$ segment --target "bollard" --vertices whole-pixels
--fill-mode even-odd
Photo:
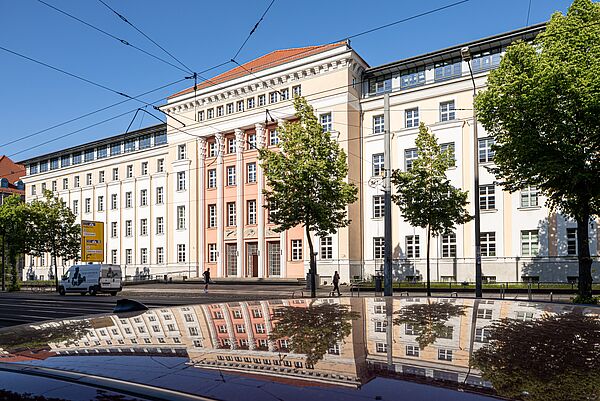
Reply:
[[[553,302],[553,292],[550,292],[550,302]]]

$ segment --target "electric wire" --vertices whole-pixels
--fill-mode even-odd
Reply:
[[[270,4],[268,6],[247,36],[246,38],[235,54],[232,58],[233,59],[237,58],[237,57],[240,53],[250,38],[255,32],[262,21],[272,6],[274,4],[275,0],[271,0]],[[103,0],[98,0],[101,1]]]

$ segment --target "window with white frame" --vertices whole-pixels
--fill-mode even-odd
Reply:
[[[438,349],[438,360],[447,361],[452,361],[453,359],[453,351],[448,349]]]
[[[301,96],[301,85],[296,85],[292,87],[292,93],[294,97],[297,96]]]
[[[125,208],[131,208],[132,206],[132,192],[126,192],[125,195]]]
[[[340,347],[338,343],[335,343],[328,348],[327,353],[331,355],[339,355],[340,353]]]
[[[146,236],[148,233],[148,227],[147,220],[145,217],[144,219],[140,219],[140,235],[142,236]]]
[[[148,263],[148,255],[147,248],[140,248],[140,263],[143,265]]]
[[[186,225],[186,221],[185,206],[183,205],[179,205],[181,206],[177,206],[177,230],[181,230],[185,229]]]
[[[182,172],[177,172],[177,191],[185,191],[186,189],[186,172],[184,171],[180,171]]]
[[[406,244],[406,254],[407,258],[420,258],[420,243],[419,236],[417,235],[409,235],[411,236],[406,236],[405,240]]]
[[[282,101],[290,99],[289,98],[289,90],[288,88],[284,88],[279,91],[280,96],[280,100]]]
[[[228,202],[227,205],[227,225],[230,226],[236,226],[236,203],[234,202]]]
[[[255,225],[257,221],[257,207],[256,200],[248,200],[247,203],[247,224],[250,225]]]
[[[251,163],[247,163],[247,183],[256,183],[257,179],[257,167],[255,162]]]
[[[481,256],[488,257],[492,256],[496,256],[496,239],[495,232],[481,232],[480,235],[480,244]]]
[[[126,264],[131,265],[133,260],[132,257],[132,249],[126,249],[125,252],[125,258]]]
[[[204,121],[205,115],[205,114],[203,110],[198,112],[198,121]]]
[[[383,320],[385,321],[375,321],[374,324],[374,332],[385,333],[387,328],[387,321]]]
[[[373,167],[372,174],[374,177],[378,176],[382,176],[384,173],[384,155],[383,153],[380,153],[372,155],[372,165]]]
[[[480,185],[479,192],[480,210],[494,210],[496,205],[495,204],[495,185]]]
[[[420,355],[420,350],[419,346],[411,345],[406,345],[406,356],[417,357],[421,356]]]
[[[442,235],[442,257],[456,257],[457,251],[456,235],[453,231]]]
[[[57,183],[56,181],[52,181],[51,184],[52,191],[55,192],[57,191]]]
[[[414,325],[412,324],[407,324],[409,323],[405,324],[405,335],[417,335],[417,330],[416,330]]]
[[[31,195],[36,195],[36,185],[31,185]],[[68,187],[68,186],[67,184],[67,188],[64,189],[67,189]]]
[[[209,243],[208,246],[208,262],[212,263],[216,263],[217,261],[217,244],[213,243]]]
[[[118,208],[118,201],[117,194],[111,194],[111,210],[114,210]]]
[[[100,183],[104,183],[105,181],[105,173],[102,169],[102,171],[99,171],[98,176],[98,182]]]
[[[279,143],[279,134],[277,130],[275,129],[271,130],[270,129],[269,138],[269,142],[271,146],[277,146]]]
[[[321,124],[323,128],[323,132],[330,132],[333,130],[332,123],[332,115],[331,113],[327,113],[325,114],[321,114],[320,117],[320,124]]]
[[[244,110],[244,102],[245,101],[241,100],[237,102],[237,111],[239,112],[243,112]]]
[[[133,176],[133,165],[127,165],[126,168],[126,178],[132,178]]]
[[[250,109],[254,108],[255,106],[255,98],[253,97],[247,99],[247,108]]]
[[[532,321],[534,316],[533,312],[516,311],[516,320],[525,321]]]
[[[164,189],[162,186],[156,188],[156,204],[163,204],[164,202]]]
[[[373,133],[376,134],[384,133],[385,129],[384,127],[385,125],[385,119],[384,115],[378,115],[373,117]]]
[[[495,142],[493,138],[489,137],[490,138],[482,138],[478,140],[478,145],[479,163],[483,163],[493,162],[494,152],[492,146]]]
[[[141,165],[141,175],[147,175],[148,173],[148,162],[142,162]]]
[[[272,104],[277,102],[278,100],[278,93],[276,92],[270,92],[269,95],[269,102]]]
[[[441,102],[439,107],[440,113],[440,121],[443,122],[448,121],[455,120],[456,116],[455,111],[455,102],[453,101],[449,101],[445,102]]]
[[[227,172],[227,185],[230,186],[235,186],[236,184],[236,171],[235,166],[229,166],[226,168]]]
[[[405,155],[405,171],[409,171],[412,167],[413,163],[418,157],[418,152],[416,148],[411,148],[413,149],[407,149],[404,151]]]
[[[537,256],[539,251],[539,235],[538,230],[521,230],[521,252],[522,256]]]
[[[232,103],[228,103],[226,106],[226,110],[227,114],[232,114],[234,111],[234,104]]]
[[[115,181],[119,180],[119,169],[117,168],[113,168],[112,173],[112,180]],[[79,177],[76,177],[77,187],[79,186]]]
[[[207,175],[208,173],[207,182],[207,188],[216,188],[217,182],[217,174],[216,169],[209,169]]]
[[[156,217],[156,234],[161,235],[159,234],[164,234],[164,217]]]
[[[331,236],[326,236],[328,237],[321,237],[320,240],[320,253],[321,259],[333,259],[333,240]]]
[[[86,185],[92,185],[92,173],[87,173],[86,176]],[[55,185],[53,183],[52,190],[55,191],[56,191]]]
[[[140,206],[147,206],[148,204],[148,200],[147,191],[146,189],[142,189],[141,191],[140,189]]]
[[[164,172],[164,158],[163,160],[162,158],[157,160],[157,172]]]
[[[117,264],[118,260],[117,259],[117,250],[113,250],[115,249],[111,250],[111,263],[113,264]]]
[[[258,106],[264,106],[266,103],[266,95],[263,94],[258,96]]]
[[[384,196],[382,195],[377,195],[373,196],[373,218],[375,219],[379,219],[384,217]]]
[[[251,150],[256,149],[256,134],[248,134],[246,139],[247,145],[247,150]]]
[[[186,245],[184,244],[178,244],[177,247],[177,259],[178,263],[185,263],[186,261]]]
[[[79,207],[78,209],[79,203],[79,201],[77,200],[73,200],[73,212],[76,216],[79,212]]]
[[[380,342],[376,342],[376,352],[379,353],[387,353],[387,343]]]
[[[409,109],[405,110],[405,126],[406,128],[417,127],[419,124],[419,112],[418,108],[411,108],[413,109]]]
[[[235,137],[231,137],[227,139],[228,153],[231,154],[236,153],[237,148],[236,143],[237,142]]]
[[[208,205],[208,228],[212,228],[216,227],[217,221],[216,205],[215,204],[212,204]]]
[[[302,240],[300,239],[294,239],[296,240],[291,240],[291,259],[294,261],[302,260],[303,259],[302,248]]]
[[[267,244],[268,275],[272,277],[279,276],[281,275],[281,246],[279,241],[268,241]]]
[[[64,190],[68,189],[68,178],[64,178],[63,181],[62,189]]]
[[[537,186],[529,186],[521,190],[520,195],[520,199],[521,207],[525,208],[530,207],[535,207],[539,206],[538,199],[538,190]]]
[[[216,157],[217,155],[217,143],[214,141],[208,143],[208,150],[209,148],[208,156],[211,157]]]
[[[85,213],[90,213],[91,211],[91,198],[86,198],[85,201],[85,206],[84,204],[85,210],[84,208]]]
[[[118,235],[117,222],[111,222],[111,236],[112,238],[116,238]]]
[[[75,176],[74,179],[74,188],[79,188],[80,184],[80,180],[79,176]],[[117,173],[117,178],[116,178],[118,181],[118,169],[116,169]],[[115,180],[114,175],[114,169],[113,172],[113,180]]]
[[[477,317],[478,319],[482,319],[491,320],[493,315],[493,311],[492,309],[488,309],[482,308],[481,307],[477,309]]]
[[[132,235],[132,220],[126,220],[125,223],[125,236],[127,237],[131,237]]]
[[[572,256],[578,255],[577,254],[577,228],[575,227],[571,227],[566,229],[567,239],[567,255]]]
[[[475,342],[486,343],[488,343],[491,332],[491,328],[487,327],[483,327],[485,328],[476,328],[475,335]]]
[[[98,196],[97,199],[97,205],[98,211],[104,211],[104,196]]]
[[[384,237],[374,237],[373,240],[374,259],[382,259],[384,258],[385,248],[385,241]]]
[[[216,113],[217,117],[220,117],[224,115],[224,107],[222,106],[218,106],[216,109]]]
[[[186,144],[180,144],[177,149],[179,150],[177,152],[178,160],[181,160],[186,159],[187,155],[186,150]]]

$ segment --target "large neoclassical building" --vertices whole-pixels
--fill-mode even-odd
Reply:
[[[454,150],[456,163],[447,173],[455,185],[480,196],[483,272],[487,280],[510,281],[533,280],[568,280],[577,277],[575,223],[559,214],[549,212],[535,187],[515,194],[504,193],[486,168],[493,165],[492,139],[479,126],[478,151],[481,185],[473,192],[473,91],[469,64],[461,59],[461,48],[469,47],[471,68],[478,91],[485,88],[488,72],[498,66],[505,48],[515,40],[532,40],[544,27],[539,25],[371,68],[347,42],[275,51],[170,96],[161,109],[167,116],[166,123],[21,161],[27,166],[26,195],[28,200],[41,196],[43,189],[52,190],[68,204],[80,219],[105,222],[105,262],[120,264],[128,275],[163,275],[196,277],[210,267],[213,277],[238,279],[253,278],[278,279],[303,278],[308,270],[308,249],[304,231],[301,226],[279,233],[271,223],[264,199],[265,178],[257,157],[259,147],[278,148],[278,126],[294,117],[293,96],[304,96],[314,108],[324,130],[330,131],[348,155],[348,181],[359,188],[358,200],[347,207],[351,224],[334,235],[315,239],[321,280],[329,281],[334,271],[340,272],[343,281],[368,277],[380,270],[383,262],[383,195],[380,178],[384,171],[384,94],[390,96],[389,125],[392,135],[391,168],[408,169],[416,156],[415,141],[420,121],[430,127],[443,146]],[[461,281],[474,279],[474,223],[469,223],[441,237],[432,245],[432,280]],[[397,208],[392,209],[394,273],[398,279],[424,279],[425,232],[404,222]],[[28,274],[42,279],[50,275],[49,255],[27,260]],[[599,254],[598,223],[590,223],[592,256]]]

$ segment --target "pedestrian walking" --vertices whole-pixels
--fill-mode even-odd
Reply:
[[[333,286],[332,295],[337,289],[338,296],[342,296],[341,295],[339,287],[339,283],[340,277],[337,271],[334,272],[333,281]]]
[[[208,291],[208,287],[210,280],[210,268],[207,268],[206,271],[203,272],[204,282],[205,282],[204,293],[207,293]]]

